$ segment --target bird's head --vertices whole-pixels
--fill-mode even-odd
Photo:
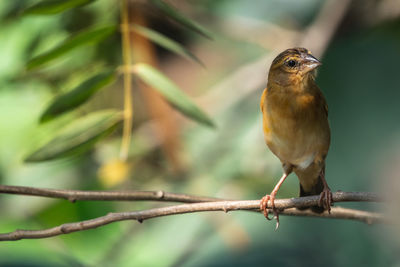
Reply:
[[[302,48],[297,47],[288,49],[279,54],[273,61],[270,68],[268,81],[279,84],[284,86],[286,85],[295,84],[299,82],[303,82],[307,78],[315,78],[315,69],[322,64],[319,60],[314,57],[308,49]]]

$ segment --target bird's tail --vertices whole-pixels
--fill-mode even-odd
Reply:
[[[312,190],[305,191],[302,186],[300,183],[300,197],[316,195],[320,195],[324,188],[322,180],[320,175],[318,178],[317,183],[310,189]],[[324,210],[324,208],[319,206],[314,206],[310,207],[312,211],[318,213],[322,213]],[[305,208],[299,208],[302,209],[307,209]]]

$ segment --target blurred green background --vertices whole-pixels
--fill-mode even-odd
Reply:
[[[26,64],[31,58],[53,47],[69,36],[89,26],[120,22],[118,1],[101,0],[54,15],[40,16],[22,16],[21,11],[40,1],[0,1],[0,180],[1,184],[84,190],[161,190],[235,199],[259,199],[273,188],[281,174],[280,163],[265,146],[262,134],[259,99],[266,82],[270,61],[254,64],[287,48],[287,44],[297,44],[328,1],[310,0],[271,0],[169,1],[184,14],[206,27],[212,33],[213,41],[202,37],[173,22],[146,1],[133,1],[131,13],[136,21],[160,32],[182,44],[204,62],[205,68],[178,56],[148,41],[133,36],[132,51],[137,61],[151,62],[181,87],[215,121],[217,128],[211,129],[194,123],[166,105],[157,105],[157,97],[147,92],[152,89],[140,83],[134,83],[133,96],[135,110],[133,136],[127,163],[118,161],[122,130],[101,141],[90,151],[76,157],[40,163],[24,163],[23,159],[47,140],[61,126],[91,111],[107,108],[123,109],[123,88],[122,77],[99,92],[79,109],[47,124],[39,125],[39,117],[54,97],[77,85],[89,76],[106,67],[121,65],[121,37],[116,33],[97,45],[79,48],[38,70],[26,71]],[[0,266],[310,266],[400,266],[399,219],[392,225],[366,225],[359,222],[282,216],[280,230],[274,231],[275,223],[264,219],[263,215],[244,212],[225,213],[199,213],[153,219],[140,224],[136,222],[120,222],[92,230],[45,239],[0,243]],[[327,98],[332,132],[332,142],[327,161],[327,180],[332,190],[380,192],[392,200],[391,204],[344,203],[339,205],[388,213],[398,219],[400,156],[400,74],[400,2],[396,0],[367,1],[357,0],[350,3],[333,36],[320,58],[323,64],[318,73],[317,82]],[[0,195],[0,233],[19,229],[40,229],[104,215],[111,211],[132,211],[168,205],[168,203],[138,202],[76,202],[11,195]],[[278,197],[293,197],[298,195],[298,181],[293,173],[278,193]],[[319,44],[319,37],[312,41]]]

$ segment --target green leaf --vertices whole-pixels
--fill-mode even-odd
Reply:
[[[46,144],[28,156],[25,160],[27,162],[37,162],[56,159],[80,154],[92,148],[98,141],[111,133],[119,125],[123,118],[122,113],[114,110],[103,110],[89,114],[74,121],[62,129]]]
[[[115,25],[108,25],[100,27],[93,28],[79,33],[69,38],[63,42],[58,46],[30,60],[27,64],[27,69],[30,70],[37,68],[65,54],[71,50],[80,46],[86,45],[93,44],[100,42],[115,32],[117,28]]]
[[[196,22],[188,18],[175,8],[161,0],[151,0],[151,2],[155,5],[161,10],[168,16],[189,29],[190,29],[202,35],[207,38],[212,39],[211,33],[210,33],[202,26]]]
[[[40,119],[40,123],[46,122],[53,119],[61,114],[73,109],[79,106],[84,103],[93,95],[99,90],[105,86],[109,84],[115,80],[115,72],[113,69],[112,71],[108,70],[94,76],[88,79],[72,90],[66,93],[55,98],[42,115]]]
[[[48,15],[60,13],[69,9],[87,5],[97,0],[48,0],[46,1],[42,1],[24,10],[22,14],[25,15]]]
[[[188,117],[193,119],[202,124],[212,127],[214,127],[213,121],[209,118],[207,114],[202,111],[198,106],[194,104],[190,98],[178,88],[179,87],[157,70],[149,65],[142,63],[140,63],[133,66],[133,71],[136,76],[159,92],[173,107],[177,109],[181,112]]]
[[[193,54],[181,45],[175,41],[166,36],[148,28],[136,24],[131,26],[131,29],[137,33],[149,39],[159,45],[187,59],[188,59],[192,60],[203,66],[204,66],[202,62]]]

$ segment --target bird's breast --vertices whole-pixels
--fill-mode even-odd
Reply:
[[[297,94],[273,93],[269,93],[265,90],[261,107],[263,113],[264,131],[266,143],[273,153],[283,162],[287,162],[305,169],[311,163],[324,152],[326,154],[329,147],[330,132],[326,114],[322,106],[319,102],[318,95],[307,93]]]

